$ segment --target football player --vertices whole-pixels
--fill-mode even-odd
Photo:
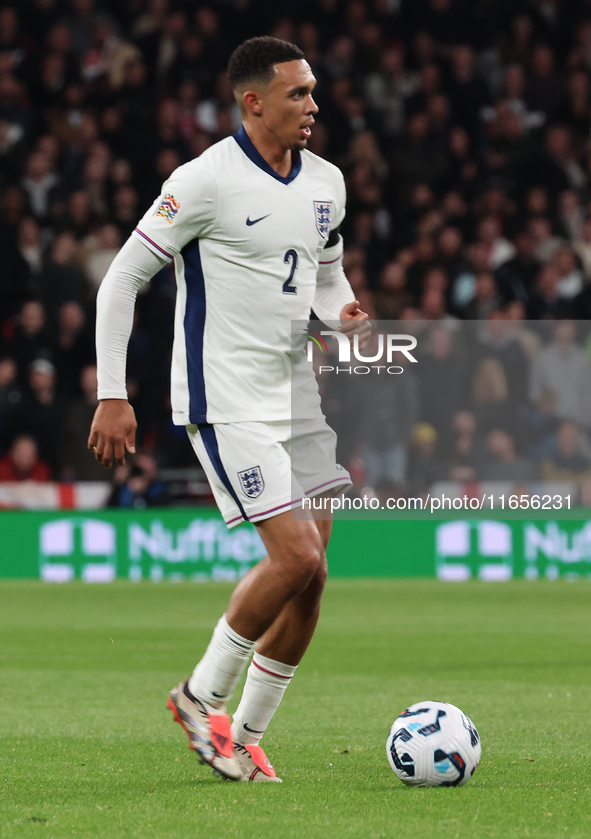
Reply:
[[[345,213],[345,185],[339,169],[306,150],[317,109],[313,96],[316,80],[299,47],[269,36],[246,40],[231,56],[228,72],[243,119],[242,129],[175,170],[112,264],[100,288],[97,304],[98,405],[88,444],[105,466],[124,462],[126,451],[134,452],[136,421],[125,387],[126,354],[138,289],[171,260],[174,264],[177,288],[171,382],[174,423],[185,426],[228,528],[249,520],[255,524],[269,554],[239,582],[204,654],[191,676],[170,691],[168,705],[200,758],[226,779],[278,782],[260,742],[315,631],[327,569],[325,554],[332,521],[291,515],[304,496],[332,493],[350,486],[349,474],[335,462],[335,434],[325,423],[318,401],[305,421],[291,425],[292,321],[307,322],[312,308],[322,320],[337,321],[346,334],[358,333],[363,346],[369,330],[367,315],[361,311],[341,266],[343,246],[338,230]],[[244,691],[232,724],[225,707],[252,656]],[[308,457],[292,458],[293,447],[304,438]]]

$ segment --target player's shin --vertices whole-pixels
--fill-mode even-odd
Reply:
[[[217,624],[207,650],[190,677],[188,685],[191,694],[213,709],[223,708],[232,695],[254,648],[255,642],[244,638],[236,633],[228,624],[225,614]]]
[[[249,668],[241,701],[233,719],[232,732],[235,742],[244,745],[258,745],[280,703],[297,667],[273,660],[255,652],[252,663]]]

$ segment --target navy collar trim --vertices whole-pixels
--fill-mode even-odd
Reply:
[[[232,136],[250,160],[261,169],[279,181],[285,184],[289,184],[296,178],[300,171],[302,164],[301,155],[298,153],[296,161],[288,176],[284,177],[278,174],[265,160],[253,144],[243,125],[238,132]]]

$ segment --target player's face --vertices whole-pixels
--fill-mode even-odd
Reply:
[[[261,97],[262,118],[266,128],[276,136],[283,148],[295,151],[304,149],[311,134],[311,127],[314,122],[314,115],[318,112],[318,108],[312,96],[316,81],[309,64],[304,60],[296,60],[275,65],[275,76],[265,92]]]

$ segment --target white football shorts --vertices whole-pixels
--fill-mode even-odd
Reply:
[[[209,481],[217,504],[228,527],[232,528],[245,521],[258,522],[300,506],[303,496],[312,497],[328,491],[342,490],[351,485],[350,474],[336,462],[336,433],[327,425],[323,415],[318,418],[288,422],[246,422],[190,425],[186,426],[189,438]]]

